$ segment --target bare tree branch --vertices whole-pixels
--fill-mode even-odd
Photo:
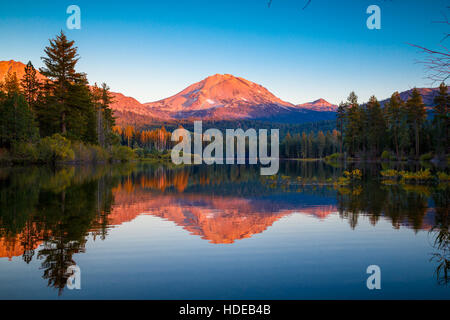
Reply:
[[[418,61],[418,63],[423,64],[428,74],[427,78],[432,81],[432,84],[439,83],[447,81],[450,77],[450,53],[448,49],[442,45],[444,52],[433,50],[420,46],[412,44],[408,44],[421,50],[427,56],[422,60]]]
[[[311,2],[311,0],[308,0],[306,4],[305,5],[302,10],[306,9],[306,7],[308,7]],[[272,0],[268,0],[268,5],[269,9],[272,3]]]
[[[418,48],[422,50],[426,53],[433,54],[441,55],[450,58],[450,54],[449,53],[441,52],[429,49],[418,45],[407,43],[409,45]],[[444,47],[447,52],[449,50]]]
[[[311,0],[308,0],[306,4],[305,5],[302,10],[306,9],[306,7],[308,7],[311,2]]]
[[[418,45],[409,43],[407,44],[411,46],[420,49],[422,53],[426,55],[426,58],[417,62],[424,65],[426,70],[428,74],[427,78],[431,80],[433,84],[447,81],[450,77],[450,53],[447,47],[441,44],[440,47],[444,50],[440,51],[434,50]],[[438,23],[446,25],[450,25],[450,23],[445,13],[443,13],[444,20],[440,21],[435,21],[432,23]],[[442,44],[450,35],[447,30],[447,32],[444,37],[441,41]],[[448,6],[447,9],[450,9]]]

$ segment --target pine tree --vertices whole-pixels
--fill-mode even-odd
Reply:
[[[350,154],[355,154],[360,148],[363,140],[362,129],[364,124],[363,121],[363,112],[362,108],[358,105],[358,98],[354,92],[351,92],[347,100],[348,108],[346,115],[346,122],[345,127],[344,142]]]
[[[9,70],[5,76],[4,81],[1,88],[8,96],[12,96],[15,94],[20,94],[20,86],[19,81],[17,77],[16,72],[11,72]]]
[[[285,137],[284,140],[284,154],[287,158],[291,157],[291,150],[292,138],[289,132],[288,132]]]
[[[6,99],[1,99],[0,104],[0,114],[2,115],[0,118],[0,146],[3,147],[10,148],[17,143],[28,142],[34,141],[38,135],[38,130],[32,113],[23,95],[16,92],[9,94]]]
[[[37,98],[39,87],[39,82],[36,76],[36,71],[31,61],[29,61],[25,68],[25,72],[24,76],[21,81],[21,85],[24,93],[24,95],[30,107],[33,109],[34,104]]]
[[[404,113],[403,106],[404,108],[404,103],[400,96],[398,92],[395,92],[391,97],[389,101],[385,106],[385,110],[387,122],[387,127],[389,132],[392,136],[392,139],[397,158],[397,159],[401,159],[400,158],[399,133],[402,120]]]
[[[308,158],[315,158],[315,140],[314,133],[312,132],[310,132],[308,136]]]
[[[102,124],[102,128],[103,132],[104,142],[102,146],[110,146],[115,143],[115,136],[113,132],[113,128],[115,125],[115,119],[113,115],[113,111],[110,106],[114,102],[109,88],[106,83],[102,83],[101,90],[101,100],[102,106],[101,104],[103,119]]]
[[[38,132],[34,117],[24,97],[20,91],[20,86],[15,72],[13,73],[8,72],[5,77],[5,80],[1,87],[0,96],[0,147],[10,148],[18,143],[33,141],[37,136]]]
[[[329,155],[333,153],[334,153],[333,138],[330,131],[327,131],[325,135],[325,146],[324,155]]]
[[[45,68],[41,68],[40,72],[52,81],[49,83],[52,95],[56,97],[56,110],[60,119],[61,133],[65,135],[67,132],[68,123],[66,118],[69,111],[68,98],[69,100],[69,91],[72,84],[82,79],[82,74],[76,72],[75,67],[79,59],[77,51],[77,47],[74,47],[74,41],[69,41],[64,33],[62,32],[54,39],[49,40],[50,45],[43,50],[47,56],[41,58],[45,65]]]
[[[60,106],[56,98],[53,94],[53,86],[50,80],[46,80],[41,86],[36,101],[34,105],[34,110],[38,124],[41,137],[44,137],[52,135],[55,133],[60,133],[61,128],[60,119],[61,121],[60,112]]]
[[[442,83],[439,88],[439,94],[435,97],[434,101],[435,105],[433,109],[434,118],[433,123],[435,127],[435,137],[436,151],[440,154],[444,154],[449,152],[449,139],[450,121],[449,116],[450,96],[448,93],[448,88],[446,84]]]
[[[307,157],[308,159],[308,140],[307,136],[305,132],[302,132],[301,145],[301,150],[302,158],[306,159]]]
[[[338,148],[338,144],[339,146],[339,150],[342,155],[341,145],[342,137],[342,136],[341,132],[337,131],[338,130],[333,130],[332,135],[332,137],[333,149],[331,153],[333,153],[337,152]]]
[[[69,139],[83,141],[92,144],[98,144],[97,135],[97,129],[96,125],[97,121],[97,116],[95,106],[92,100],[90,89],[87,80],[84,76],[68,85],[68,90],[66,103],[67,107],[66,118],[66,122],[67,130],[66,135]]]
[[[133,137],[135,131],[133,127],[131,126],[127,126],[124,131],[124,134],[127,139],[127,144],[129,148],[130,146],[130,141]]]
[[[347,106],[344,102],[341,102],[337,110],[337,129],[342,133],[344,132],[345,119],[346,117],[348,107]],[[338,137],[339,139],[339,153],[341,153],[342,155],[343,149],[343,139],[342,134]]]
[[[319,131],[317,137],[317,145],[318,157],[321,158],[323,157],[325,148],[326,146],[326,139],[324,133],[321,131]]]
[[[414,88],[409,99],[407,100],[406,105],[406,111],[409,122],[414,132],[415,150],[415,155],[417,159],[420,154],[420,145],[419,136],[421,128],[423,123],[426,118],[426,113],[425,106],[423,102],[422,97],[417,89],[418,88]]]
[[[378,156],[383,146],[383,142],[385,139],[386,125],[384,116],[380,104],[375,96],[371,96],[371,97],[366,107],[367,120],[367,125],[366,129],[367,133],[367,141],[369,149],[374,157]]]
[[[97,121],[96,125],[98,142],[103,148],[105,144],[105,137],[103,121],[104,119],[103,115],[102,100],[101,102],[102,96],[102,91],[97,85],[97,83],[95,83],[91,90],[92,98],[92,99],[97,115],[96,117]]]
[[[297,133],[294,137],[294,147],[293,145],[294,153],[294,157],[298,159],[301,157],[301,137],[299,133]]]
[[[399,130],[398,134],[399,138],[399,151],[402,158],[405,150],[409,150],[410,146],[411,148],[410,129],[409,124],[408,124],[406,116],[404,118],[403,116],[399,126]]]

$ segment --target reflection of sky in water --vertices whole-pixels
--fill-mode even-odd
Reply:
[[[105,241],[89,239],[85,254],[76,255],[75,259],[82,271],[82,290],[64,290],[63,298],[147,298],[151,299],[258,298],[300,299],[309,298],[450,298],[448,288],[438,287],[433,280],[429,260],[430,246],[427,240],[427,231],[421,231],[416,234],[410,229],[393,230],[390,222],[382,221],[374,227],[364,218],[356,230],[351,230],[348,224],[336,215],[332,215],[323,220],[300,214],[294,214],[281,219],[263,233],[231,244],[213,244],[191,235],[181,228],[168,221],[151,216],[141,216],[112,230]],[[55,290],[47,288],[36,260],[27,265],[16,256],[11,263],[1,258],[0,265],[1,298],[56,298]],[[365,267],[377,263],[382,269],[382,290],[378,292],[368,291],[365,286]]]

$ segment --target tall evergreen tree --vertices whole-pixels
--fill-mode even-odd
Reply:
[[[339,138],[339,153],[341,153],[342,155],[343,149],[343,137],[342,133],[344,132],[345,119],[347,111],[347,105],[343,102],[341,102],[338,107],[337,112],[337,128],[341,133],[338,138]]]
[[[305,132],[302,132],[301,143],[301,150],[302,158],[304,158],[304,159],[308,157],[308,140],[307,136]]]
[[[433,123],[435,126],[435,141],[436,149],[437,153],[441,154],[445,154],[449,152],[449,140],[450,120],[449,116],[450,96],[448,93],[448,88],[446,84],[442,83],[439,88],[439,94],[435,97],[434,101],[435,105],[433,109],[434,118]]]
[[[398,160],[400,157],[399,135],[403,116],[404,118],[404,113],[403,106],[404,108],[404,103],[400,96],[398,92],[395,92],[391,97],[389,101],[385,106],[385,110],[388,130],[392,138],[393,143],[397,158]]]
[[[12,96],[15,94],[19,94],[20,92],[20,86],[19,81],[17,77],[16,72],[11,72],[9,70],[5,76],[4,81],[2,84],[1,88],[8,96]]]
[[[347,100],[348,107],[346,119],[345,131],[344,138],[344,142],[350,154],[353,155],[358,151],[361,146],[363,137],[362,134],[362,130],[364,125],[363,120],[363,111],[358,102],[358,98],[354,92],[351,92]]]
[[[25,72],[24,76],[21,81],[21,85],[24,93],[24,95],[30,107],[33,109],[34,104],[37,98],[39,87],[39,82],[36,76],[36,71],[31,61],[29,61],[25,68]]]
[[[411,140],[410,127],[406,118],[407,117],[403,117],[399,127],[399,151],[402,158],[404,156],[404,152],[406,149],[408,152],[411,147]]]
[[[38,135],[38,130],[32,113],[23,95],[16,92],[12,92],[4,99],[0,99],[0,114],[2,115],[0,118],[0,146],[3,147],[10,148],[17,143],[28,142],[33,142]]]
[[[308,158],[314,158],[316,157],[315,152],[315,140],[314,133],[312,132],[310,132],[308,136]]]
[[[422,97],[419,92],[417,88],[414,88],[409,99],[407,100],[406,105],[406,111],[409,122],[414,132],[415,150],[415,155],[417,159],[420,154],[420,142],[419,140],[420,132],[423,123],[426,118],[426,112]]]
[[[94,102],[97,112],[97,130],[98,140],[99,144],[103,147],[109,146],[113,144],[115,139],[115,135],[113,131],[115,124],[115,119],[113,115],[113,112],[110,106],[113,101],[113,98],[109,90],[111,89],[105,84],[107,83],[102,83],[101,87],[98,87],[96,83],[94,87],[93,86],[92,93]]]
[[[69,111],[68,98],[69,100],[69,91],[72,84],[82,79],[82,74],[76,72],[75,67],[79,59],[77,51],[77,47],[74,47],[74,41],[69,41],[64,33],[62,32],[53,39],[49,40],[50,45],[43,50],[47,56],[41,58],[45,65],[45,67],[40,69],[40,72],[51,80],[49,84],[53,94],[56,98],[56,110],[60,119],[61,134],[66,134],[68,125],[67,120],[67,114]]]
[[[86,78],[84,76],[68,85],[68,93],[66,102],[67,106],[66,120],[67,126],[67,131],[66,133],[67,137],[73,140],[78,140],[93,144],[97,144],[96,111],[91,95],[91,92]]]
[[[372,96],[367,104],[366,109],[367,119],[368,119],[366,128],[367,132],[367,138],[368,148],[373,156],[376,157],[378,156],[383,146],[383,142],[385,139],[386,125],[384,116],[380,104],[374,95]]]
[[[105,138],[104,139],[103,120],[103,114],[101,98],[102,98],[102,94],[101,89],[97,86],[96,82],[93,87],[91,89],[92,98],[94,106],[96,110],[97,116],[97,124],[96,124],[98,143],[102,146],[104,146],[104,142]]]
[[[36,101],[34,105],[34,110],[39,127],[41,137],[49,136],[55,133],[60,133],[61,129],[60,120],[61,120],[60,113],[60,107],[59,103],[56,98],[53,94],[53,86],[50,80],[46,80],[42,84],[37,97]]]
[[[284,154],[286,157],[290,157],[291,156],[291,152],[292,138],[289,132],[288,132],[285,137],[284,140],[284,145],[285,149],[284,150]]]
[[[321,131],[319,131],[317,137],[317,145],[318,157],[321,158],[323,157],[325,148],[326,146],[326,138],[323,132]]]

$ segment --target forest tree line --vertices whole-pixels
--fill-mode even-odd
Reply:
[[[450,126],[449,111],[450,98],[446,84],[442,83],[434,100],[434,105],[429,116],[419,89],[413,89],[408,99],[404,102],[399,93],[395,92],[383,107],[374,95],[364,104],[358,103],[358,98],[354,91],[350,93],[346,102],[341,102],[337,111],[337,130],[325,132],[294,134],[288,133],[283,140],[280,155],[289,158],[320,158],[334,154],[344,157],[344,156],[363,159],[377,159],[381,158],[394,160],[417,159],[425,155],[429,160],[433,157],[444,159],[449,152],[449,130]]]
[[[114,152],[127,153],[119,147],[120,139],[113,130],[115,122],[110,105],[112,101],[108,86],[104,83],[100,86],[88,86],[87,75],[76,71],[76,66],[79,59],[78,48],[74,46],[74,41],[69,41],[63,31],[53,39],[49,40],[49,45],[44,49],[45,56],[41,58],[45,66],[39,70],[46,80],[38,80],[37,71],[31,62],[26,65],[23,79],[18,79],[15,72],[8,72],[0,86],[0,150],[3,150],[1,157],[5,158],[5,149],[11,159],[21,159],[25,161],[52,162],[59,160],[105,160],[110,159]]]
[[[430,159],[434,156],[443,159],[449,151],[449,120],[448,109],[450,98],[447,87],[443,82],[434,100],[434,104],[429,115],[420,93],[417,89],[413,89],[409,98],[404,102],[399,93],[395,92],[383,107],[374,95],[366,104],[359,104],[355,93],[351,92],[346,102],[342,102],[338,107],[335,125],[336,129],[324,131],[315,129],[307,124],[302,127],[292,126],[285,126],[280,145],[280,158],[317,159],[333,155],[337,158],[346,157],[365,159],[390,159],[394,160],[417,159],[421,156]],[[122,144],[140,150],[144,154],[168,151],[174,146],[170,132],[164,127],[148,129],[141,129],[128,125],[123,127],[115,126],[114,130],[121,138]],[[299,129],[304,129],[300,134]]]
[[[49,162],[68,159],[87,160],[127,159],[137,153],[130,149],[136,149],[138,154],[169,151],[174,144],[169,131],[163,126],[159,128],[137,128],[130,125],[123,127],[117,126],[111,109],[112,97],[106,84],[89,86],[86,73],[76,72],[76,66],[79,60],[78,49],[62,32],[46,46],[42,60],[45,66],[39,70],[46,80],[39,80],[36,70],[31,62],[27,64],[23,78],[18,80],[16,73],[8,72],[0,86],[0,159],[9,158]],[[395,92],[383,107],[374,95],[366,104],[360,104],[354,91],[338,107],[336,121],[328,121],[315,126],[310,124],[284,125],[280,130],[281,135],[280,158],[321,158],[334,154],[355,158],[368,159],[389,158],[398,160],[405,159],[416,159],[425,154],[443,159],[449,152],[449,122],[448,107],[450,99],[447,87],[443,82],[435,99],[431,117],[427,117],[427,110],[419,91],[415,88],[407,100],[403,101],[399,93]],[[238,123],[245,131],[247,123]]]
[[[340,104],[337,113],[337,121],[338,129],[343,133],[340,143],[340,149],[351,157],[375,159],[390,154],[391,158],[398,160],[405,159],[419,159],[420,155],[428,154],[444,159],[449,150],[449,117],[448,110],[450,98],[446,84],[442,83],[439,88],[439,92],[434,99],[434,105],[429,116],[421,95],[418,89],[414,88],[407,100],[403,101],[399,93],[395,92],[382,108],[376,96],[372,96],[367,104],[359,104],[357,95],[352,91],[344,104]]]

